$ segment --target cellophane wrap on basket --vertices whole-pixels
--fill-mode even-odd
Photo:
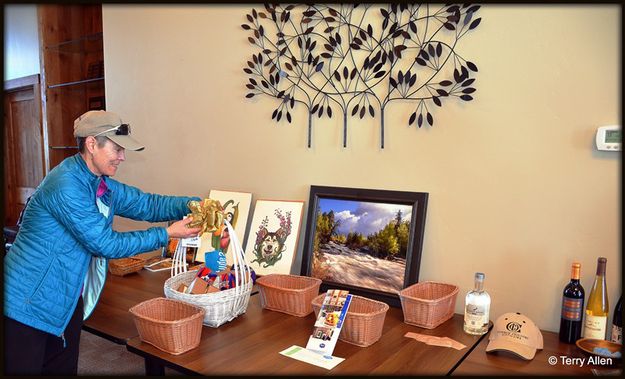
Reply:
[[[164,285],[164,292],[166,297],[187,302],[205,309],[203,324],[212,327],[218,327],[223,324],[232,320],[246,311],[253,286],[251,269],[249,267],[245,259],[245,255],[234,229],[228,221],[224,219],[224,223],[228,230],[231,240],[234,267],[235,283],[235,287],[223,291],[204,294],[188,294],[177,291],[181,284],[189,285],[196,276],[198,270],[183,272],[169,278]],[[180,259],[186,259],[184,253]]]

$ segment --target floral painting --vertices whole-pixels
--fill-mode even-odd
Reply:
[[[258,275],[263,275],[273,273],[290,274],[297,246],[304,201],[299,201],[256,200],[254,212],[246,247],[246,260]]]

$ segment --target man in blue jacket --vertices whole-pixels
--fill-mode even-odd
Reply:
[[[28,202],[16,240],[4,260],[4,360],[5,374],[14,375],[28,374],[39,375],[76,375],[81,326],[94,309],[106,279],[107,259],[125,257],[154,250],[166,245],[169,238],[186,238],[198,235],[200,228],[186,227],[192,219],[181,220],[189,211],[187,203],[200,198],[168,196],[146,193],[136,188],[111,179],[125,158],[125,150],[139,151],[144,147],[130,136],[130,125],[123,123],[118,115],[105,111],[89,111],[74,121],[74,134],[78,143],[79,153],[64,160],[47,175]],[[143,231],[119,232],[112,229],[114,215],[150,222],[180,220],[167,227],[153,227]]]

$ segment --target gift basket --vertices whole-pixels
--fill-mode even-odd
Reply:
[[[300,317],[304,317],[313,311],[311,303],[312,299],[318,295],[321,282],[321,279],[296,275],[276,274],[269,274],[258,278],[257,282],[259,289],[262,307],[270,310],[277,311]]]
[[[187,293],[187,289],[206,284],[200,277],[202,273],[201,270],[186,271],[186,253],[174,254],[174,264],[172,268],[172,276],[164,283],[164,293],[167,298],[183,301],[205,309],[203,324],[212,327],[217,327],[232,320],[246,311],[253,286],[254,273],[247,264],[242,247],[232,225],[224,217],[207,217],[203,220],[209,223],[211,227],[205,228],[209,232],[217,229],[216,223],[224,223],[231,239],[233,259],[233,265],[229,268],[228,273],[216,276],[220,284],[220,288],[211,287],[212,291],[201,293]],[[212,205],[204,207],[209,212],[219,212],[220,203],[206,198],[201,205]]]
[[[346,314],[345,320],[339,336],[339,340],[362,347],[366,347],[372,345],[380,339],[382,334],[385,317],[389,307],[386,303],[355,295],[352,295],[352,299]],[[313,299],[311,303],[316,316],[318,317],[326,294],[321,294]]]
[[[457,294],[459,290],[458,286],[450,284],[426,281],[414,284],[404,289],[399,292],[405,323],[428,329],[433,329],[453,317]]]

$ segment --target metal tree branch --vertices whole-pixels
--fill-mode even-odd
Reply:
[[[398,99],[414,101],[417,107],[408,119],[408,126],[415,124],[419,129],[426,123],[433,126],[432,104],[442,108],[442,98],[455,98],[466,102],[473,99],[476,65],[460,56],[457,50],[458,41],[481,23],[481,19],[474,16],[481,6],[468,4],[446,4],[433,11],[430,4],[390,4],[379,9],[371,5],[339,4],[336,9],[329,5],[301,4],[283,6],[279,4],[265,4],[263,11],[253,10],[246,16],[247,22],[240,26],[251,33],[247,40],[258,49],[243,70],[248,76],[248,98],[262,95],[276,98],[279,102],[271,117],[278,122],[283,118],[292,123],[291,111],[298,102],[308,110],[308,130],[307,147],[312,147],[312,124],[314,116],[331,118],[337,107],[343,117],[343,147],[347,146],[348,117],[375,117],[377,108],[380,114],[380,147],[384,148],[385,125],[384,118],[387,104]]]

